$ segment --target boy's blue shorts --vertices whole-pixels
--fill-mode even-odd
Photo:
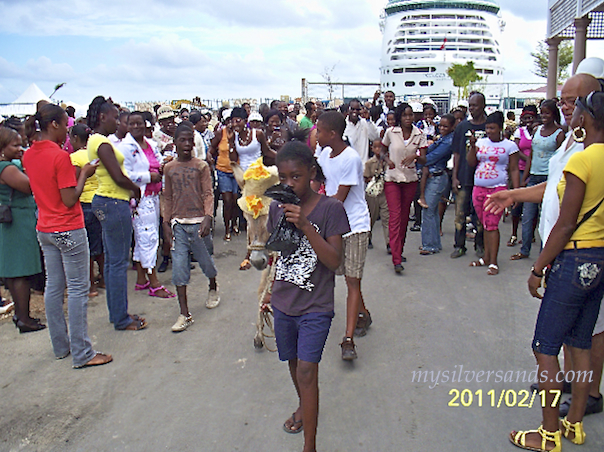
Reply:
[[[321,359],[323,350],[328,336],[334,312],[317,312],[305,314],[301,316],[290,316],[273,307],[275,336],[278,349],[279,359],[282,361],[287,361],[295,359],[313,363],[319,363]]]

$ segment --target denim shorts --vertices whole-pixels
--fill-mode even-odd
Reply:
[[[213,252],[213,245],[211,233],[204,237],[199,237],[199,224],[177,224],[173,226],[174,245],[171,253],[172,261],[172,282],[176,287],[189,285],[191,268],[190,270],[191,254],[198,262],[200,267],[207,278],[215,278],[217,275],[217,270],[212,256]]]
[[[602,298],[604,294],[604,282],[602,276],[604,269],[604,248],[590,248],[566,250],[562,251],[553,262],[552,267],[547,277],[547,287],[541,305],[537,320],[533,342],[533,350],[538,353],[555,356],[559,353],[562,344],[581,349],[591,349],[591,339],[599,312]]]
[[[92,203],[81,203],[84,216],[86,230],[88,237],[90,256],[95,257],[103,254],[102,233],[102,227],[100,222],[92,210]]]
[[[238,193],[239,187],[233,174],[234,173],[228,173],[217,170],[218,184],[218,188],[220,193],[230,192],[233,193]]]
[[[308,313],[301,316],[290,316],[273,307],[275,336],[280,360],[285,361],[296,359],[313,363],[319,363],[321,359],[323,350],[328,336],[334,312],[318,312]]]

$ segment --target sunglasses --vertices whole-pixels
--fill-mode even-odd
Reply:
[[[575,105],[579,107],[583,110],[588,112],[587,113],[594,119],[596,119],[595,112],[592,99],[595,92],[596,91],[592,91],[588,96],[584,98],[586,100],[584,100],[580,97],[576,98]]]

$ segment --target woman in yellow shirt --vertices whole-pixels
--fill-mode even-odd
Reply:
[[[591,340],[604,292],[604,231],[604,178],[600,175],[604,164],[604,92],[592,92],[588,97],[577,99],[570,124],[575,141],[583,142],[585,149],[570,158],[564,170],[564,175],[558,186],[558,193],[561,200],[560,215],[544,247],[533,268],[528,282],[529,290],[534,297],[542,299],[532,346],[538,363],[539,389],[546,398],[542,409],[543,423],[539,430],[511,432],[510,440],[519,447],[532,450],[561,450],[561,435],[577,444],[584,444],[585,438],[582,421],[590,389],[590,358]],[[572,359],[572,371],[566,373],[566,379],[572,383],[572,400],[567,417],[558,421],[559,400],[564,378],[560,371],[558,356],[562,344],[566,344]],[[538,291],[547,265],[552,265],[546,277],[547,287],[543,296]]]
[[[102,234],[105,257],[105,270],[106,296],[110,321],[117,330],[138,330],[148,326],[144,318],[128,314],[127,283],[127,273],[132,236],[132,223],[130,205],[131,195],[138,201],[141,195],[139,187],[126,176],[123,164],[124,156],[113,145],[107,136],[115,132],[117,126],[118,110],[110,100],[98,95],[90,104],[87,115],[89,127],[96,132],[89,137],[87,144],[89,161],[100,159],[96,173],[99,186],[92,202],[92,209],[102,226]]]
[[[92,210],[92,200],[98,188],[98,182],[95,175],[87,179],[82,193],[80,197],[80,202],[84,214],[84,218],[88,239],[90,255],[90,283],[89,296],[93,297],[98,295],[98,288],[105,288],[103,275],[104,269],[104,258],[102,240],[102,227]],[[89,162],[87,149],[85,147],[91,131],[86,125],[78,124],[71,128],[69,132],[70,142],[75,150],[70,156],[71,161],[76,169],[76,178],[78,178],[80,170]],[[98,277],[95,275],[94,266],[95,261],[99,266],[99,273]]]

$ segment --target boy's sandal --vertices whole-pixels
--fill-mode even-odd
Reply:
[[[168,290],[162,285],[155,288],[149,286],[149,290],[148,295],[152,297],[165,298],[172,298],[176,296],[176,295],[172,293]],[[167,294],[165,296],[159,295],[157,293],[162,290]]]
[[[517,236],[512,235],[508,241],[507,244],[508,247],[512,247],[517,245],[518,241]]]
[[[479,260],[473,261],[468,265],[471,267],[479,267],[484,266],[486,265],[484,259],[482,258],[477,259]]]
[[[567,420],[567,417],[565,417],[560,421],[562,430],[564,437],[568,439],[575,444],[582,445],[585,441],[586,434],[583,429],[583,422],[571,423]],[[570,433],[574,434],[574,438],[570,440],[569,435]]]
[[[510,441],[516,446],[523,449],[540,452],[561,452],[561,434],[560,429],[554,432],[546,431],[541,425],[537,430],[519,431],[512,431],[509,437]],[[541,435],[541,447],[539,448],[528,446],[526,444],[526,434],[537,433]],[[548,441],[553,442],[555,446],[551,449],[547,449],[546,446]]]
[[[517,253],[510,256],[510,260],[519,260],[529,258],[529,256],[521,253]]]
[[[151,282],[147,281],[143,284],[140,284],[136,283],[135,286],[135,291],[140,291],[148,289],[150,287],[150,283]]]
[[[498,266],[494,264],[490,264],[488,267],[487,272],[487,274],[492,276],[494,275],[498,275],[499,271],[499,267]]]
[[[251,264],[249,260],[247,258],[243,260],[240,265],[239,270],[243,270],[241,271],[247,270],[251,268]]]
[[[129,325],[124,328],[119,329],[125,331],[136,331],[141,330],[146,328],[148,324],[147,323],[144,319],[133,319],[133,320]]]
[[[296,421],[295,416],[296,413],[294,412],[291,417],[287,419],[283,425],[283,428],[287,433],[294,434],[300,433],[303,429],[303,424],[301,419]],[[297,427],[295,426],[298,425]]]

